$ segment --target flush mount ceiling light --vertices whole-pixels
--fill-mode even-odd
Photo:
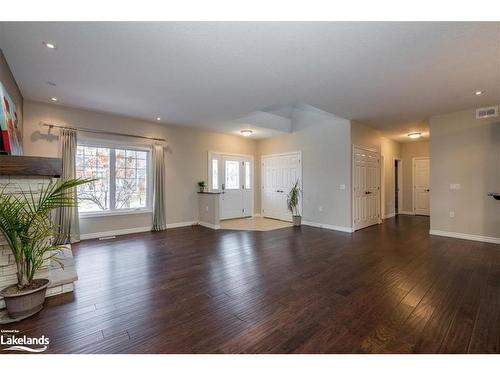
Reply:
[[[59,100],[55,97],[51,97],[51,101],[56,102]]]
[[[51,49],[56,49],[56,45],[54,43],[48,42],[43,42],[43,45],[48,48]]]
[[[421,133],[419,132],[415,132],[413,133],[408,133],[410,134],[406,135],[412,139],[416,139],[421,137]]]
[[[482,94],[485,93],[481,90],[477,90],[476,92],[475,90],[475,95],[478,96],[484,95]]]
[[[253,131],[249,129],[243,129],[245,130],[241,130],[241,134],[246,137],[251,136],[253,133]]]
[[[156,118],[157,121],[161,121],[161,118],[159,117]]]

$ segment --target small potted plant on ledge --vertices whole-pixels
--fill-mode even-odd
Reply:
[[[301,191],[299,184],[299,180],[297,180],[291,189],[287,196],[287,204],[288,210],[292,213],[293,225],[296,226],[301,226],[301,216],[298,208]]]
[[[46,290],[50,281],[46,279],[35,279],[36,272],[45,264],[47,260],[52,259],[62,265],[56,257],[64,246],[53,244],[51,240],[54,233],[54,227],[51,216],[53,209],[76,206],[77,202],[73,193],[75,187],[93,181],[92,179],[71,179],[63,182],[54,182],[43,188],[38,192],[21,192],[17,194],[8,193],[4,190],[0,191],[0,231],[4,236],[13,254],[17,269],[17,284],[11,285],[0,291],[0,295],[4,298],[8,315],[14,320],[20,320],[35,314],[43,308]]]
[[[205,191],[206,185],[205,181],[199,181],[197,184],[199,188],[199,192],[202,193]]]

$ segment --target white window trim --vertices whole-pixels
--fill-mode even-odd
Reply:
[[[152,174],[152,148],[145,145],[140,145],[120,142],[108,141],[99,141],[88,138],[78,140],[77,146],[93,147],[97,147],[113,149],[121,149],[141,151],[147,151],[147,186],[146,195],[147,203],[146,207],[134,209],[114,209],[114,199],[115,183],[110,184],[110,209],[103,211],[95,211],[79,212],[79,217],[83,219],[87,218],[113,216],[136,214],[143,214],[152,213],[152,197],[153,193],[152,188],[153,181]],[[115,172],[114,168],[110,168],[110,182],[115,180]],[[110,154],[110,165],[115,165],[115,154],[114,152]]]

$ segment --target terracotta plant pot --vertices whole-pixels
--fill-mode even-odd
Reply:
[[[296,226],[301,226],[301,216],[293,216],[293,225]]]
[[[10,286],[0,291],[0,295],[4,298],[8,315],[13,319],[26,318],[40,311],[43,307],[46,294],[46,290],[49,284],[49,280],[45,279],[37,279],[36,281],[42,284],[34,289],[14,292],[8,290],[13,286]]]

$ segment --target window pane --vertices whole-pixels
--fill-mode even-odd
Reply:
[[[245,189],[251,189],[251,175],[250,166],[250,162],[246,161],[248,162],[245,162]]]
[[[212,189],[214,190],[218,190],[219,186],[218,181],[218,161],[217,159],[213,159],[212,162]]]
[[[130,209],[143,208],[147,207],[147,151],[140,151],[120,149],[116,149],[115,187],[115,209]]]
[[[225,161],[225,189],[239,189],[240,185],[239,180],[239,167],[240,163],[237,161]]]
[[[109,190],[110,182],[110,151],[108,148],[77,146],[76,169],[76,178],[99,178],[95,182],[83,185],[77,187],[77,193],[80,212],[99,211],[109,210],[110,200]]]

